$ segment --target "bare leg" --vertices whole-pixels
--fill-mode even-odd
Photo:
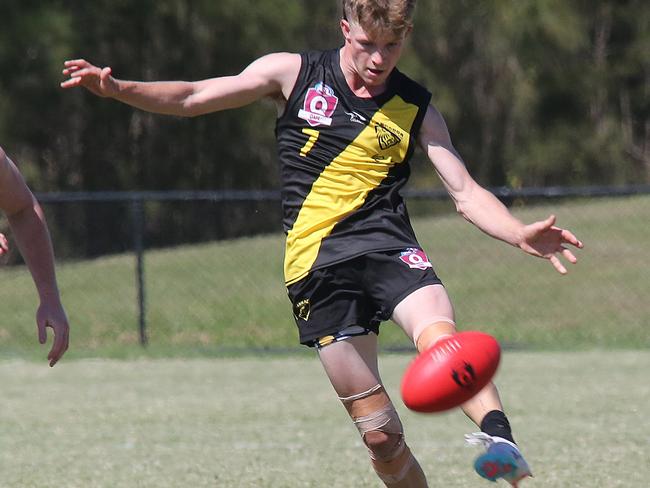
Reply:
[[[391,401],[383,387],[379,374],[377,362],[377,336],[373,334],[359,336],[325,346],[319,350],[319,356],[326,372],[335,390],[357,427],[369,451],[373,468],[387,487],[394,488],[427,488],[427,483],[423,471],[405,443],[401,423]]]
[[[419,353],[432,346],[439,338],[456,333],[454,322],[454,310],[444,287],[440,285],[431,285],[419,289],[408,296],[397,305],[394,311],[392,319],[401,327],[416,345]],[[494,410],[504,411],[495,385],[491,382],[480,392],[461,407],[466,415],[479,426],[487,413]]]
[[[531,475],[530,468],[514,443],[508,420],[503,413],[503,408],[496,387],[491,382],[470,400],[461,406],[466,415],[481,429],[481,433],[470,435],[468,440],[482,444],[486,451],[475,460],[474,465],[476,472],[481,476],[492,481],[502,478],[515,488],[519,481]],[[416,345],[419,352],[424,351],[445,335],[453,335],[455,331],[453,310],[445,289],[440,285],[433,285],[419,289],[404,299],[395,309],[392,317],[395,322],[402,327]]]

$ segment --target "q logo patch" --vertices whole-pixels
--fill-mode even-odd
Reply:
[[[430,263],[429,259],[425,253],[421,249],[415,248],[409,248],[402,252],[401,251],[399,258],[412,269],[417,269],[424,270],[428,268],[432,268],[432,264]]]
[[[313,87],[308,89],[303,104],[303,108],[299,110],[298,117],[307,121],[311,127],[315,126],[322,125],[330,126],[332,122],[332,116],[338,104],[338,99],[335,95],[333,89],[324,83],[320,82]]]

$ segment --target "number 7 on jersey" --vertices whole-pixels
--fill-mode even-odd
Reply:
[[[320,133],[318,130],[307,128],[302,128],[302,132],[309,136],[307,141],[300,151],[300,157],[306,157],[310,150],[312,149],[318,138]]]

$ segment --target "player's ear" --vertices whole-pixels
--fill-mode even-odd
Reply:
[[[340,24],[341,30],[346,41],[346,42],[350,42],[350,25],[349,21],[344,18],[342,18],[340,22]]]

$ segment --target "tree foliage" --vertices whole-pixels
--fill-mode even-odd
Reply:
[[[63,92],[58,86],[63,59],[82,56],[99,64],[112,66],[116,76],[134,79],[195,79],[236,73],[262,53],[334,46],[341,42],[337,24],[338,3],[285,0],[258,2],[251,0],[119,0],[72,3],[61,1],[13,1],[3,8],[3,28],[0,33],[0,141],[19,157],[31,184],[39,190],[265,188],[277,186],[273,140],[274,113],[271,106],[261,103],[241,110],[189,120],[150,115],[82,92]],[[487,185],[532,185],[646,182],[650,179],[650,109],[648,98],[650,79],[650,5],[641,1],[498,0],[493,2],[420,0],[416,14],[416,26],[401,68],[432,89],[435,102],[446,117],[455,141],[478,180]]]
[[[258,56],[271,52],[333,47],[340,44],[338,1],[286,0],[98,0],[93,2],[5,0],[2,7],[3,27],[0,31],[0,142],[18,161],[31,186],[37,191],[169,189],[262,189],[278,187],[274,142],[274,107],[263,102],[239,110],[188,119],[151,115],[79,90],[68,92],[60,89],[62,61],[81,56],[99,65],[110,65],[116,77],[146,80],[171,79],[197,79],[237,73]],[[530,0],[459,1],[419,0],[413,32],[400,68],[428,87],[447,121],[455,143],[475,177],[486,186],[573,185],[650,182],[650,4],[639,0],[596,1]],[[428,165],[416,165],[413,184],[422,188],[438,184]]]

